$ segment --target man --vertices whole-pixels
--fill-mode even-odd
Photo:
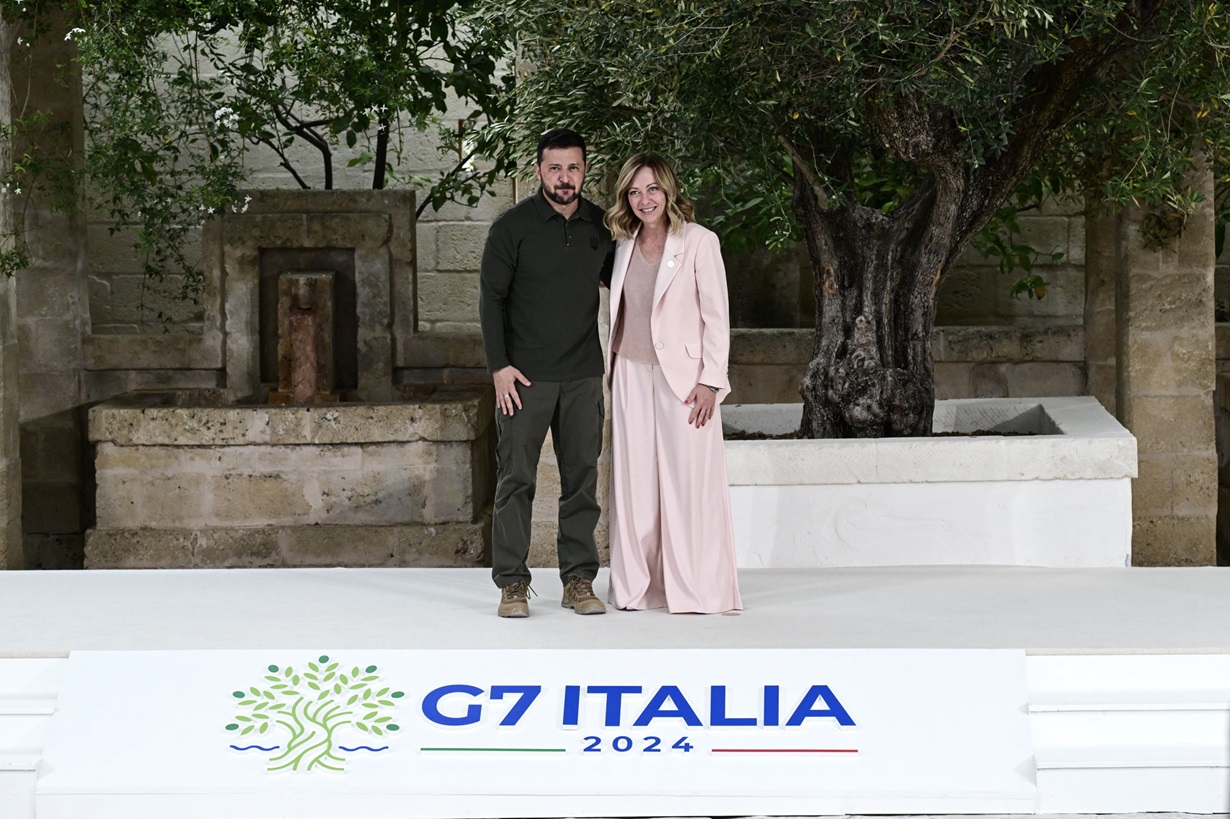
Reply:
[[[541,185],[534,195],[513,206],[493,223],[483,252],[480,280],[480,314],[487,365],[496,390],[497,482],[493,519],[493,580],[502,592],[497,614],[502,617],[528,617],[530,524],[540,450],[550,429],[559,467],[561,488],[557,542],[560,576],[564,583],[562,605],[581,614],[603,614],[606,608],[591,587],[599,566],[594,531],[600,511],[596,495],[598,456],[602,446],[604,361],[597,330],[600,279],[609,275],[614,243],[602,222],[603,210],[580,195],[586,172],[586,143],[576,131],[561,128],[548,131],[539,141],[534,172]]]

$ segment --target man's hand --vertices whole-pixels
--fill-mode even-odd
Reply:
[[[510,416],[514,414],[514,406],[518,411],[522,406],[516,387],[517,382],[529,387],[532,383],[514,366],[510,365],[493,373],[493,381],[496,398],[496,405],[503,414]]]
[[[689,425],[694,424],[697,428],[701,428],[712,418],[716,401],[716,393],[703,384],[696,384],[684,403],[692,407],[688,421]]]

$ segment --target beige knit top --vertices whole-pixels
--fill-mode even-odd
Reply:
[[[650,321],[657,270],[644,259],[639,248],[635,245],[623,283],[620,310],[612,346],[615,353],[632,361],[655,366],[658,362],[652,339]]]

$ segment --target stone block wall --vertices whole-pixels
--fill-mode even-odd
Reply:
[[[1085,394],[1085,372],[1083,354],[1083,331],[1080,326],[1060,325],[1036,327],[937,327],[932,338],[937,399],[1060,396]],[[811,354],[814,333],[810,330],[737,329],[732,332],[730,371],[732,390],[729,401],[737,403],[801,403],[798,386]]]
[[[420,328],[431,332],[477,327],[478,269],[482,246],[491,220],[532,188],[508,180],[473,207],[449,203],[437,211],[427,205],[416,226]],[[86,215],[86,241],[88,245],[88,307],[94,335],[201,333],[206,306],[194,305],[179,296],[184,278],[178,271],[164,271],[163,281],[147,281],[132,248],[132,237],[124,232],[113,233],[115,225],[105,212],[92,211]],[[457,157],[441,150],[434,132],[407,137],[398,166],[398,175],[408,179],[435,178],[452,167]],[[256,146],[245,160],[250,172],[249,186],[255,190],[295,189],[297,185],[272,152]],[[353,149],[334,145],[334,188],[358,192],[371,189],[371,166],[345,167],[366,146],[359,144]],[[300,141],[290,152],[298,171],[310,187],[317,190],[325,183],[321,154]],[[203,251],[199,233],[186,249],[190,263],[201,263]],[[455,117],[464,117],[469,112],[458,105]]]
[[[1134,531],[1133,562],[1137,565],[1209,565],[1216,561],[1217,456],[1214,432],[1213,397],[1216,363],[1214,323],[1214,250],[1213,177],[1203,157],[1198,155],[1189,176],[1190,185],[1206,197],[1170,246],[1159,250],[1146,246],[1141,236],[1147,213],[1128,210],[1118,215],[1116,296],[1117,338],[1117,410],[1121,421],[1139,441],[1139,476],[1133,484]]]
[[[1048,201],[1041,209],[1020,213],[1018,222],[1021,232],[1013,241],[1031,246],[1038,252],[1031,272],[1047,281],[1045,296],[1039,299],[1010,295],[1011,287],[1024,272],[1000,273],[997,259],[982,258],[974,249],[967,250],[960,263],[947,273],[937,304],[937,323],[942,325],[1061,324],[1080,324],[1083,318],[1085,294],[1084,275],[1086,248],[1083,203]],[[1062,255],[1057,261],[1050,257],[1057,253]]]

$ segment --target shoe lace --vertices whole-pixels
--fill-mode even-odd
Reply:
[[[528,599],[531,595],[537,596],[530,585],[523,581],[515,581],[502,589],[502,596],[505,600],[516,597]]]
[[[572,586],[573,596],[577,598],[588,596],[595,596],[593,590],[592,581],[584,578],[574,577],[570,584]]]

